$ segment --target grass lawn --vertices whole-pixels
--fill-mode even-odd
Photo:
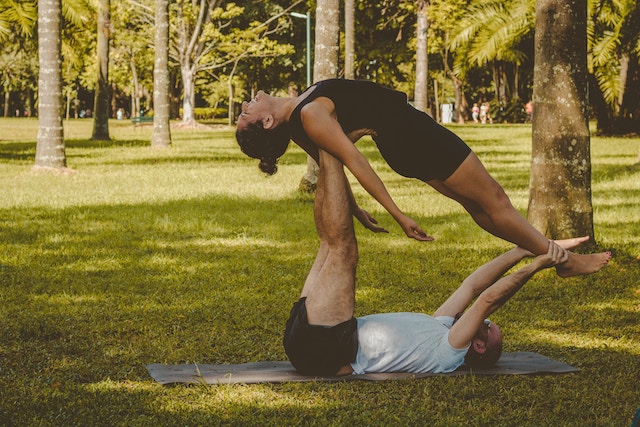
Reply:
[[[615,259],[598,275],[559,280],[552,271],[543,271],[493,317],[505,335],[505,351],[534,351],[580,368],[582,372],[562,375],[434,378],[401,381],[259,385],[160,386],[145,371],[146,363],[236,363],[286,359],[280,340],[284,324],[315,255],[318,241],[312,218],[312,197],[299,194],[296,187],[306,168],[304,152],[291,147],[275,176],[267,178],[237,149],[231,128],[219,126],[211,130],[174,130],[171,149],[150,149],[151,126],[133,128],[129,122],[111,122],[111,142],[90,141],[91,120],[73,120],[65,124],[67,162],[73,173],[33,172],[37,120],[0,118],[0,426],[52,426],[375,425],[440,426],[629,426],[640,402],[640,167],[637,163],[640,138],[592,138],[594,222],[599,250],[612,250]],[[420,183],[402,178],[389,170],[370,141],[358,143],[401,207],[437,240],[424,244],[406,238],[390,216],[354,182],[355,197],[392,233],[378,236],[356,225],[361,257],[358,272],[357,315],[388,311],[433,311],[470,271],[511,246],[479,229],[459,206]],[[453,127],[475,150],[523,213],[527,206],[531,136],[530,125]]]

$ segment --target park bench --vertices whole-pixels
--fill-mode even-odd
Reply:
[[[134,126],[135,127],[140,126],[146,124],[152,124],[154,119],[153,116],[143,116],[139,117],[131,117],[131,121]]]

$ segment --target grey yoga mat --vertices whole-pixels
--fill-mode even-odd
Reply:
[[[445,374],[416,373],[373,373],[361,375],[351,375],[339,377],[325,377],[307,376],[299,374],[288,361],[267,361],[230,365],[192,364],[169,365],[165,364],[150,364],[146,366],[149,373],[154,380],[162,384],[189,383],[218,384],[238,384],[295,382],[316,381],[320,382],[366,380],[370,381],[415,379],[438,375],[455,376],[472,374],[477,375],[511,375],[534,374],[551,374],[579,372],[577,368],[532,352],[504,353],[495,366],[485,369],[470,369],[464,366],[453,372]]]

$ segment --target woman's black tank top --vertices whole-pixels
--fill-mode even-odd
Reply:
[[[292,111],[289,121],[293,141],[312,143],[301,123],[300,112],[303,107],[318,97],[326,97],[333,102],[338,121],[346,135],[356,129],[374,129],[376,134],[373,139],[383,157],[392,169],[404,176],[428,181],[432,179],[444,180],[450,176],[471,152],[470,148],[456,135],[436,122],[425,113],[417,110],[407,103],[407,97],[405,93],[393,90],[372,82],[354,80],[332,79],[319,82],[307,89],[316,88]]]

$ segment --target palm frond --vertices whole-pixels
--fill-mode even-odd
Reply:
[[[2,0],[0,3],[0,41],[5,40],[15,29],[24,36],[29,36],[33,34],[34,25],[37,19],[37,6],[35,2],[30,0],[20,2],[13,0]]]

